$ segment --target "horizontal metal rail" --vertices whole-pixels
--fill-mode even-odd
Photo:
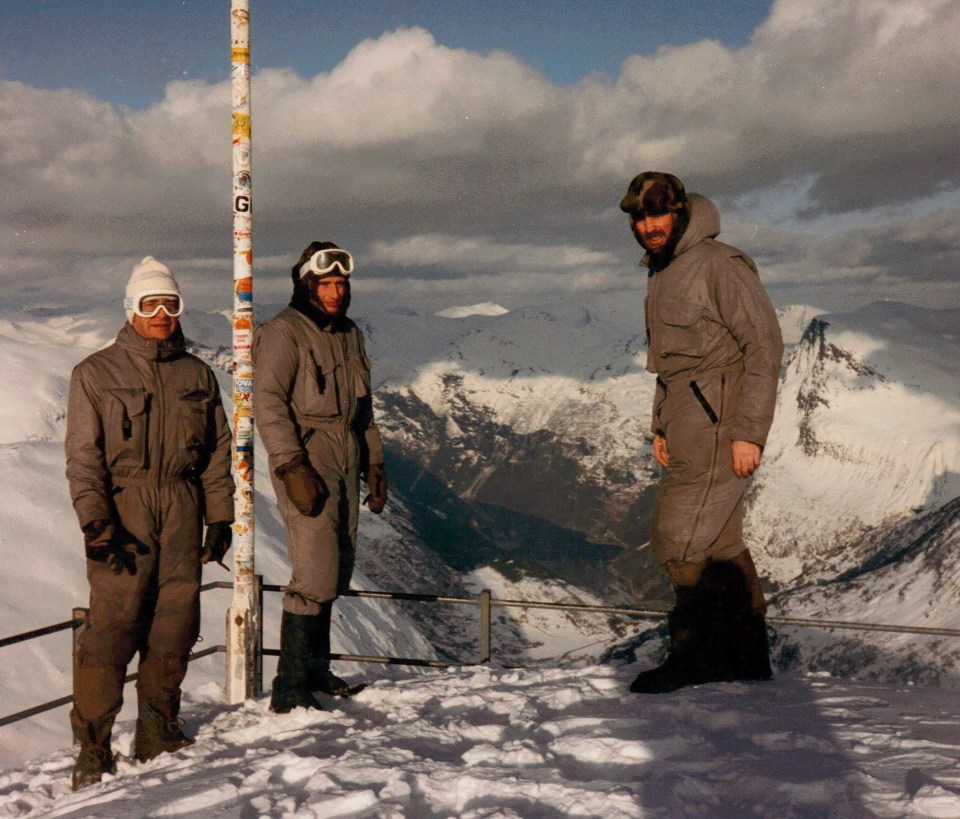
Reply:
[[[5,638],[0,639],[0,648],[26,641],[39,637],[65,630],[79,627],[82,622],[75,619],[71,619],[60,623],[40,628]]]
[[[480,655],[478,663],[333,653],[331,660],[437,668],[463,667],[487,662],[490,658],[492,624],[489,614],[491,607],[569,611],[646,618],[662,618],[669,612],[665,609],[630,607],[493,598],[487,589],[477,597],[459,597],[419,593],[349,590],[341,596],[368,599],[453,604],[478,606],[481,612]],[[774,625],[954,637],[960,637],[960,629],[856,622],[775,616],[766,616],[767,622]],[[84,621],[78,617],[63,622],[0,639],[0,648],[66,630],[78,628]],[[0,718],[0,727],[70,703],[74,697],[67,696]],[[190,654],[190,661],[214,654],[227,652],[225,645],[214,645]],[[214,581],[202,585],[200,590],[233,589],[233,583],[228,581]],[[285,586],[275,584],[263,584],[263,591],[282,592]],[[263,648],[262,655],[279,656],[279,650]],[[125,676],[125,682],[137,680],[137,673]]]
[[[843,629],[865,631],[898,633],[937,636],[960,637],[960,629],[937,627],[908,626],[889,624],[874,624],[858,622],[821,620],[773,616],[766,616],[766,621],[771,624],[832,629]]]
[[[73,695],[68,695],[52,701],[17,712],[0,718],[0,727],[69,704],[73,702]],[[226,651],[226,647],[222,645],[216,645],[190,654],[189,662],[214,653]],[[139,676],[135,673],[125,676],[124,684],[136,680]]]

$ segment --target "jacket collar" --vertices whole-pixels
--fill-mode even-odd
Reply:
[[[115,342],[124,349],[147,359],[157,361],[169,360],[183,354],[186,348],[186,340],[179,323],[175,332],[170,338],[163,341],[145,338],[137,333],[133,327],[128,321],[120,331]]]

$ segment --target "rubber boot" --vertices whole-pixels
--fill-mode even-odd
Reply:
[[[72,790],[76,790],[101,781],[104,774],[113,774],[116,770],[114,758],[111,748],[111,733],[116,713],[112,713],[96,721],[90,722],[83,720],[75,708],[70,713],[70,720],[74,738],[80,744],[80,750],[72,772]]]
[[[320,706],[310,691],[310,662],[320,625],[320,615],[297,615],[284,610],[281,619],[281,644],[276,676],[273,681],[270,710],[277,713],[287,713],[294,708],[301,707],[320,710]]]
[[[772,679],[766,623],[764,615],[748,611],[742,613],[734,624],[738,639],[738,647],[734,655],[733,679],[744,681],[766,681]]]
[[[676,592],[676,603],[669,613],[667,618],[670,641],[667,658],[659,667],[639,673],[630,686],[630,691],[636,693],[665,693],[687,686],[700,684],[711,680],[703,661],[704,649],[703,613],[698,588],[677,587]]]
[[[766,604],[757,574],[749,552],[745,551],[731,560],[711,563],[703,578],[708,588],[707,594],[714,597],[715,626],[716,638],[713,647],[713,661],[724,680],[732,681],[761,681],[772,679],[765,619]]]
[[[350,685],[330,671],[330,653],[331,649],[330,634],[333,601],[328,601],[321,606],[309,668],[309,677],[308,686],[311,691],[319,691],[327,695],[344,696],[350,693]]]
[[[183,722],[178,717],[179,701],[159,704],[150,702],[140,703],[134,738],[134,756],[140,762],[146,762],[165,752],[174,752],[193,744],[195,740],[185,735],[182,730]]]

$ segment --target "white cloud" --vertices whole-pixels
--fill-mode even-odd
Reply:
[[[645,166],[672,170],[746,224],[747,247],[783,282],[803,275],[868,277],[893,270],[908,251],[918,276],[960,261],[959,239],[933,207],[915,228],[920,239],[893,236],[924,201],[954,205],[960,174],[954,136],[960,128],[960,83],[960,2],[956,0],[781,0],[744,48],[730,49],[710,40],[627,59],[616,81],[592,77],[572,87],[556,86],[507,53],[480,54],[441,46],[423,29],[404,29],[358,44],[335,70],[307,79],[282,68],[260,71],[253,81],[254,246],[271,276],[282,277],[303,246],[313,238],[331,238],[356,250],[378,276],[476,281],[501,270],[528,272],[528,281],[576,286],[632,274],[636,252],[616,205],[630,177]],[[229,257],[230,225],[229,85],[171,82],[164,100],[144,111],[121,110],[76,91],[41,91],[15,82],[0,82],[0,167],[5,183],[0,209],[0,276],[93,256],[124,258],[150,253],[172,259]],[[861,225],[865,232],[828,243],[823,237]]]

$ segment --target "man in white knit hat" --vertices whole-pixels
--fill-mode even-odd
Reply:
[[[179,320],[185,306],[178,284],[167,266],[148,256],[135,266],[126,288],[124,304],[128,320],[112,345],[85,358],[74,370],[70,381],[66,441],[67,474],[72,500],[84,537],[87,573],[91,589],[89,626],[81,633],[74,671],[74,706],[69,718],[80,749],[72,780],[74,789],[93,783],[115,770],[110,741],[113,722],[120,709],[127,666],[138,651],[138,711],[133,753],[140,762],[192,743],[178,719],[181,689],[190,651],[199,633],[199,592],[202,563],[221,561],[231,543],[234,483],[230,473],[231,437],[215,376],[208,366],[187,351]]]

